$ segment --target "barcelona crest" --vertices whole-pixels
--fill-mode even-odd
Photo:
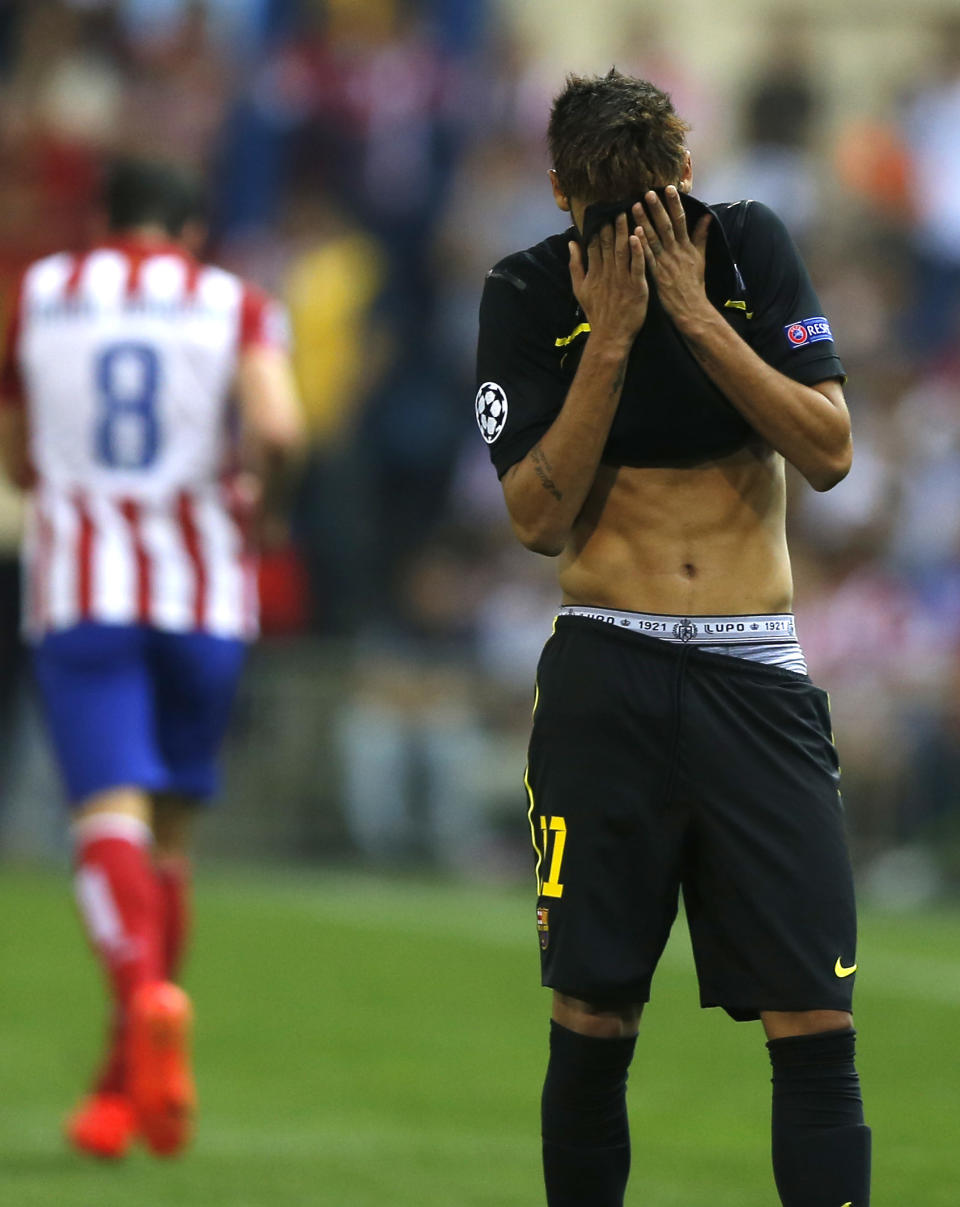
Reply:
[[[539,933],[540,945],[542,950],[546,950],[549,942],[549,909],[546,907],[537,907],[537,929]]]

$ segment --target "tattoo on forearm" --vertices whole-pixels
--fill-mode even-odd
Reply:
[[[562,500],[562,493],[551,477],[551,467],[547,458],[539,445],[535,445],[530,454],[532,466],[542,485],[558,502]]]

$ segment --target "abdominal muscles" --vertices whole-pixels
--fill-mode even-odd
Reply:
[[[560,560],[559,576],[564,602],[681,615],[714,615],[785,612],[792,607],[792,582],[785,533],[785,480],[783,458],[764,447],[752,446],[724,459],[681,468],[602,467]]]

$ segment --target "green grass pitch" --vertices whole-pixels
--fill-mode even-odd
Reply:
[[[21,1207],[532,1207],[541,1202],[536,1113],[545,1052],[548,994],[538,987],[533,902],[517,890],[378,880],[328,871],[276,873],[201,869],[196,937],[187,980],[198,1010],[197,1052],[202,1115],[195,1147],[180,1160],[163,1163],[138,1152],[121,1165],[104,1165],[74,1156],[60,1142],[59,1119],[79,1093],[93,1061],[101,1016],[101,985],[80,937],[65,876],[4,866],[0,879],[0,1204]],[[686,934],[681,921],[659,971],[631,1076],[633,1177],[627,1202],[639,1207],[775,1207],[768,1161],[768,1068],[759,1027],[698,1010]],[[954,1207],[960,1183],[956,1120],[960,1102],[960,913],[944,911],[893,917],[866,910],[862,920],[858,996],[861,1071],[875,1138],[875,1207]]]

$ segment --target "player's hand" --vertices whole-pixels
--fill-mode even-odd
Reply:
[[[666,205],[653,190],[645,194],[644,203],[638,202],[633,208],[633,215],[637,224],[636,233],[641,241],[648,271],[656,283],[659,296],[664,308],[682,332],[685,325],[704,313],[704,307],[710,307],[704,287],[705,251],[711,217],[707,214],[698,222],[691,236],[687,228],[686,216],[678,190],[671,186],[666,189]]]
[[[585,271],[583,253],[578,243],[570,241],[570,272],[574,293],[590,325],[592,338],[600,337],[630,345],[645,322],[649,297],[643,250],[640,237],[630,234],[626,214],[621,214],[616,221],[601,228],[588,247],[588,267]]]

